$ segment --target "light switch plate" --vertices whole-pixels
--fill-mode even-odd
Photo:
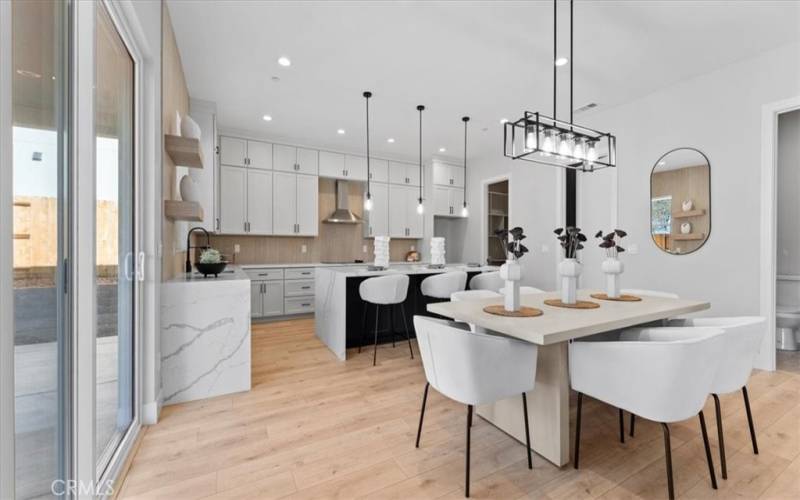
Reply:
[[[363,245],[362,247],[362,251],[363,253],[367,253],[368,251],[368,247],[367,245]]]
[[[235,244],[234,247],[234,254],[236,254],[240,253],[240,244]]]
[[[301,253],[305,254],[306,252],[307,254],[307,245],[303,244],[302,246],[301,244]]]

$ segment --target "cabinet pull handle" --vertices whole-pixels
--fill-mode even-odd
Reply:
[[[302,303],[301,306],[304,307],[309,307],[312,305],[309,303]]]
[[[308,272],[301,272],[302,275],[309,275],[312,273]]]
[[[269,273],[259,273],[258,276],[269,276]]]
[[[305,286],[301,287],[301,289],[306,290],[312,288],[309,286]]]

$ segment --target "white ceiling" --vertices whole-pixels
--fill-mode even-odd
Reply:
[[[552,3],[495,1],[359,2],[274,2],[198,0],[168,0],[191,97],[217,102],[219,126],[246,130],[269,137],[342,150],[363,151],[365,142],[363,90],[372,90],[372,148],[374,153],[414,159],[418,154],[418,104],[425,104],[425,155],[438,154],[438,147],[447,147],[447,154],[460,159],[463,149],[463,115],[470,115],[470,151],[494,149],[501,154],[501,118],[518,118],[523,110],[552,112]],[[576,1],[575,6],[575,108],[596,101],[602,110],[775,47],[800,40],[800,1]],[[568,55],[568,2],[559,3],[560,54]],[[561,118],[566,118],[568,65],[559,70]],[[275,62],[281,54],[291,57],[292,66],[284,69]],[[269,124],[261,119],[267,113],[274,118]],[[336,134],[338,127],[347,130],[344,136]],[[388,136],[397,140],[387,145]]]

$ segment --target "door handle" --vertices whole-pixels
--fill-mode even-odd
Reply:
[[[301,288],[301,289],[306,290],[310,289],[312,287],[308,286],[304,286],[302,287]]]
[[[124,276],[127,281],[132,281],[132,275],[130,269],[130,259],[132,259],[133,255],[131,252],[128,252],[123,259],[124,261]],[[188,248],[187,251],[189,251]]]
[[[141,250],[138,255],[138,262],[136,270],[136,274],[138,281],[142,282],[145,281],[145,272],[146,254]]]

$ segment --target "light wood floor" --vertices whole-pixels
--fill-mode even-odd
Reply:
[[[373,369],[371,350],[341,363],[313,336],[313,320],[299,320],[253,326],[253,389],[247,393],[164,408],[161,423],[148,429],[119,494],[123,498],[358,498],[463,498],[465,408],[431,391],[420,450],[413,447],[425,378],[418,357],[410,361],[406,345],[380,347],[378,353],[379,365]],[[472,435],[472,498],[667,498],[662,433],[658,426],[638,418],[635,438],[619,444],[617,411],[590,399],[584,402],[580,470],[559,469],[536,456],[533,471],[527,470],[524,447],[478,417]],[[800,498],[800,374],[759,372],[753,375],[749,387],[761,454],[753,456],[740,395],[722,397],[729,477],[716,492],[710,488],[697,418],[671,426],[676,494],[680,498]],[[705,408],[716,465],[719,469],[713,407]]]

